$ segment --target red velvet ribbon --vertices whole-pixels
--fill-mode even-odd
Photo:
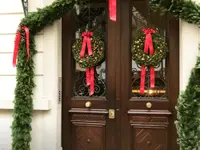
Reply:
[[[94,35],[93,34],[92,32],[84,32],[83,34],[82,32],[83,41],[81,50],[80,55],[81,58],[83,58],[85,54],[86,47],[87,45],[88,53],[89,56],[92,55],[92,47],[90,37]]]
[[[112,21],[116,21],[116,0],[109,0],[109,14],[110,18]]]
[[[83,40],[82,47],[80,53],[80,58],[83,58],[85,54],[86,47],[87,45],[88,54],[89,56],[92,55],[92,46],[91,42],[90,37],[94,35],[93,34],[92,32],[85,32],[83,33],[82,34]],[[86,82],[87,86],[90,86],[90,96],[94,94],[94,67],[89,67],[91,68],[86,68]]]
[[[154,29],[150,29],[148,28],[146,29],[141,30],[144,32],[146,36],[145,39],[144,48],[144,52],[148,54],[149,51],[150,56],[154,54],[154,50],[152,36],[151,34],[156,32],[155,31]],[[145,83],[146,67],[144,66],[142,66],[141,71],[141,76],[140,89],[140,93],[143,94],[144,94]],[[155,75],[154,66],[150,66],[150,88],[154,88],[155,86]]]
[[[28,58],[27,56],[27,62],[30,57],[30,34],[29,30],[26,26],[22,26],[24,27],[19,28],[18,32],[16,33],[15,42],[13,56],[13,65],[15,68],[16,64],[17,58],[20,42],[21,39],[21,35],[20,30],[24,30],[25,31],[26,41],[26,48],[27,54]]]

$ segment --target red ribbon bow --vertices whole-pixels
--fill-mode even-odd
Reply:
[[[91,41],[90,39],[92,35],[93,37],[93,33],[91,32],[86,32],[82,33],[83,40],[82,47],[80,53],[80,58],[83,58],[85,54],[86,47],[87,45],[88,54],[89,56],[92,55],[92,46]],[[90,86],[90,96],[94,94],[94,67],[92,67],[88,68],[90,67],[86,68],[86,82],[87,86]]]
[[[112,21],[116,21],[116,0],[109,0],[109,14],[110,18]]]
[[[30,43],[29,41],[30,37],[30,33],[28,28],[26,26],[22,26],[24,27],[19,28],[18,32],[16,33],[15,42],[13,56],[13,65],[15,68],[16,64],[17,58],[19,46],[20,45],[21,35],[20,30],[24,30],[26,35],[26,45],[27,57],[28,55],[27,60],[30,58],[30,50],[29,46],[30,48]]]
[[[153,45],[152,36],[151,34],[157,32],[153,29],[148,28],[146,29],[141,30],[146,34],[146,36],[144,46],[144,52],[148,54],[148,50],[150,53],[149,53],[151,57],[154,53],[154,49]],[[145,82],[146,67],[144,66],[142,66],[141,72],[141,76],[140,91],[141,94],[144,94]],[[155,86],[155,74],[154,67],[152,66],[150,66],[150,88],[154,88]]]
[[[92,47],[90,37],[94,35],[93,34],[92,32],[84,32],[82,33],[83,41],[82,46],[80,54],[80,57],[83,58],[85,53],[86,47],[87,44],[88,54],[89,56],[92,55]]]

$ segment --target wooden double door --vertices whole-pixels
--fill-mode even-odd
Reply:
[[[73,43],[77,37],[77,31],[80,31],[79,24],[73,13],[66,14],[62,21],[62,75],[62,146],[64,150],[179,150],[176,143],[177,137],[174,122],[176,118],[176,113],[175,106],[177,101],[179,90],[179,27],[178,20],[169,15],[160,16],[160,13],[154,13],[149,9],[148,0],[117,0],[117,22],[110,21],[108,14],[108,1],[92,4],[90,4],[90,14],[93,10],[96,14],[89,21],[100,19],[101,29],[104,30],[103,37],[106,44],[105,51],[105,60],[98,65],[95,69],[95,94],[89,97],[89,90],[85,83],[85,70],[78,65],[74,60],[71,49]],[[140,94],[140,79],[141,67],[131,58],[131,51],[133,42],[137,36],[137,31],[149,27],[154,27],[159,30],[161,35],[165,38],[168,46],[168,53],[167,57],[160,65],[155,67],[155,89],[149,89],[149,75],[147,70],[145,89],[145,94]],[[96,16],[101,16],[97,19]]]

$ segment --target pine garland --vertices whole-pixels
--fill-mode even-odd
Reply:
[[[18,54],[17,73],[16,79],[17,81],[15,92],[14,108],[13,117],[14,119],[12,125],[12,135],[13,139],[12,144],[12,149],[15,150],[29,150],[29,142],[31,141],[31,137],[30,133],[31,129],[32,114],[33,106],[33,102],[32,97],[33,93],[33,89],[35,85],[33,80],[34,76],[34,66],[33,57],[36,53],[34,41],[34,37],[32,35],[30,38],[30,42],[31,56],[28,62],[27,60],[26,47],[25,39],[21,40],[20,46]]]
[[[172,13],[175,17],[178,17],[188,22],[188,23],[192,23],[195,24],[200,25],[200,5],[196,4],[197,3],[191,0],[152,0],[150,1],[151,9],[156,11],[157,10],[159,9],[163,11],[164,12],[168,12]]]
[[[27,62],[26,45],[25,41],[25,37],[23,34],[22,36],[19,49],[17,61],[17,73],[16,78],[17,82],[15,90],[14,107],[12,127],[12,150],[30,150],[31,134],[31,129],[32,131],[31,124],[32,120],[33,104],[33,97],[32,99],[33,91],[34,86],[35,88],[34,78],[35,74],[34,73],[34,63],[33,58],[36,53],[34,37],[35,34],[40,31],[46,26],[52,24],[56,20],[61,18],[66,13],[72,10],[74,6],[73,0],[58,0],[54,2],[53,1],[52,5],[46,7],[42,9],[40,9],[36,12],[30,13],[24,18],[22,20],[19,26],[27,26],[30,31],[30,51],[31,57]]]
[[[200,63],[200,57],[198,57],[195,68],[191,73],[189,81],[185,91],[182,92],[179,97],[177,107],[176,106],[177,112],[177,119],[176,124],[178,136],[178,140],[180,147],[181,150],[198,150],[200,146],[200,110],[199,112],[200,106],[200,69],[199,71],[197,67],[199,67]],[[192,23],[198,25],[200,25],[200,5],[199,5],[194,2],[190,0],[151,0],[150,4],[153,10],[161,9],[164,12],[168,12],[172,13],[175,17],[178,17],[188,22],[188,23]]]

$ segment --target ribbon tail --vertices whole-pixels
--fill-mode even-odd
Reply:
[[[95,85],[94,80],[94,67],[93,67],[91,68],[90,69],[90,84],[91,82],[90,87],[90,96],[94,94],[94,90],[95,86],[94,83]]]
[[[86,84],[88,87],[91,83],[90,82],[90,68],[86,68]]]
[[[150,68],[150,88],[154,88],[155,86],[155,74],[154,67],[152,65]]]
[[[27,60],[30,58],[30,33],[28,28],[26,27],[24,27],[24,28],[26,35],[26,48],[28,57]]]
[[[142,66],[141,71],[141,75],[140,88],[140,93],[143,94],[144,94],[145,82],[145,77],[146,71],[145,66]]]
[[[15,68],[16,64],[17,58],[19,46],[20,45],[20,41],[21,37],[20,32],[17,32],[15,39],[15,42],[13,56],[13,65]]]
[[[149,43],[150,55],[151,57],[154,53],[154,50],[152,38],[151,34],[149,34]]]
[[[80,53],[80,58],[83,58],[85,53],[86,45],[87,41],[87,37],[85,36],[83,40],[82,47]]]
[[[116,21],[116,0],[109,0],[109,14],[110,18],[112,21]]]
[[[144,52],[147,53],[148,53],[149,43],[149,35],[147,34],[145,39],[144,48]]]
[[[90,37],[88,37],[87,40],[88,55],[91,56],[92,54],[92,47]]]

